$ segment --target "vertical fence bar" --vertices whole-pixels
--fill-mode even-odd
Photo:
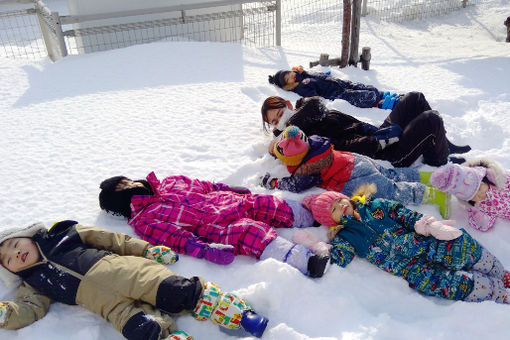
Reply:
[[[276,5],[275,22],[275,26],[276,42],[275,40],[276,46],[281,46],[281,21],[282,23],[281,16],[281,0],[276,0]]]
[[[52,12],[52,19],[54,20],[55,28],[55,33],[57,42],[57,46],[59,53],[59,58],[62,58],[68,55],[68,53],[64,36],[61,25],[60,18],[58,12]]]

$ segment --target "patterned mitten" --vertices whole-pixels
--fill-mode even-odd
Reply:
[[[227,245],[214,243],[208,244],[202,241],[197,238],[193,238],[187,240],[185,247],[186,251],[186,254],[197,258],[204,258],[209,261],[217,264],[226,265],[232,263],[235,257],[234,252],[234,247],[231,245]]]
[[[169,336],[161,340],[194,340],[194,338],[184,331],[180,331],[182,330],[174,332],[170,334],[169,335]]]
[[[0,302],[0,327],[5,323],[8,311],[8,304],[4,302]]]
[[[160,245],[148,248],[144,255],[144,257],[155,261],[159,263],[166,264],[171,264],[176,262],[179,258],[177,254],[168,247]]]
[[[261,337],[267,325],[268,319],[255,313],[249,305],[245,301],[234,294],[230,293],[223,293],[218,286],[211,282],[206,282],[202,295],[192,313],[192,317],[202,321],[210,318],[213,323],[228,329],[239,329],[242,327],[244,330],[257,337]]]

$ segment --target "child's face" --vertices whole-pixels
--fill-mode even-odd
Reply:
[[[0,261],[3,266],[11,272],[15,273],[25,268],[38,262],[40,257],[39,255],[39,251],[36,244],[30,238],[22,237],[17,238],[12,238],[5,241],[0,245]]]
[[[475,194],[471,200],[472,201],[477,202],[485,200],[487,197],[487,191],[489,187],[488,183],[482,182],[476,194]]]
[[[337,223],[339,223],[342,217],[345,216],[352,216],[354,211],[353,207],[351,203],[348,199],[342,198],[344,199],[336,200],[332,203],[331,210],[331,218]]]
[[[293,84],[296,82],[296,72],[292,71],[290,71],[285,74],[284,78],[286,85]]]
[[[122,179],[117,185],[115,189],[117,191],[139,187],[144,187],[143,183],[136,181],[135,181],[128,179]]]

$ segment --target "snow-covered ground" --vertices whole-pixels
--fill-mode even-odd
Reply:
[[[267,171],[280,175],[286,174],[283,166],[265,153],[269,137],[263,134],[260,113],[261,102],[269,95],[281,95],[293,101],[299,96],[278,89],[267,83],[267,74],[298,64],[306,66],[323,52],[339,56],[338,33],[327,34],[331,27],[323,26],[321,34],[311,35],[317,28],[303,28],[302,33],[285,36],[283,48],[256,49],[234,44],[181,42],[161,42],[92,54],[67,57],[57,62],[16,60],[0,58],[0,179],[4,192],[0,200],[0,228],[69,219],[135,235],[125,220],[100,212],[97,199],[99,182],[108,177],[121,174],[137,179],[154,170],[159,177],[176,174],[249,187],[254,192],[269,192],[258,186],[258,177]],[[182,255],[170,269],[185,276],[200,275],[246,297],[257,311],[271,319],[263,339],[293,340],[316,339],[508,339],[510,330],[510,307],[489,302],[479,303],[451,302],[423,296],[408,288],[406,282],[381,271],[358,258],[345,269],[333,265],[322,279],[307,278],[286,264],[240,256],[229,266],[220,266]],[[315,68],[346,79],[401,93],[413,90],[424,92],[432,107],[442,114],[450,139],[458,144],[470,144],[473,148],[468,157],[491,157],[510,170],[510,100],[508,81],[510,74],[510,43],[505,43],[506,29],[503,22],[510,13],[510,2],[506,0],[488,0],[475,7],[469,7],[446,16],[403,24],[388,23],[362,17],[360,46],[372,47],[371,69],[367,72],[356,68]],[[122,339],[121,335],[105,321],[80,307],[54,303],[46,317],[19,331],[0,330],[1,339]],[[510,221],[499,221],[487,234],[467,229],[510,268]],[[179,327],[200,339],[216,340],[229,338],[210,322],[198,322],[189,315],[177,318]],[[354,108],[340,99],[327,105],[376,124],[380,124],[390,111]],[[466,217],[457,201],[453,200],[453,218],[468,229]],[[429,204],[414,208],[440,218],[438,210]],[[12,299],[16,291],[8,291],[0,283],[0,300]],[[300,198],[305,196],[276,191],[279,197]],[[279,230],[280,235],[290,238],[294,230]],[[325,229],[312,229],[320,237],[325,239]]]

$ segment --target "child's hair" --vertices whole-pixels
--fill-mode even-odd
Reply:
[[[290,71],[282,70],[278,70],[273,76],[269,75],[268,78],[268,82],[271,84],[277,85],[278,87],[283,88],[286,84],[285,79],[285,75]]]
[[[278,109],[282,108],[287,107],[287,104],[285,99],[281,97],[277,96],[269,96],[263,103],[261,110],[263,124],[263,128],[265,133],[269,133],[269,130],[271,126],[271,124],[269,124],[267,116],[268,110],[274,109]]]
[[[124,176],[114,176],[103,181],[100,185],[101,192],[99,194],[99,201],[101,209],[114,214],[121,215],[129,219],[131,216],[131,210],[130,205],[132,196],[137,195],[152,195],[153,193],[151,188],[148,182],[144,180],[136,180],[145,186],[141,187],[136,187],[125,189],[117,190],[117,186],[121,180],[130,180]]]

